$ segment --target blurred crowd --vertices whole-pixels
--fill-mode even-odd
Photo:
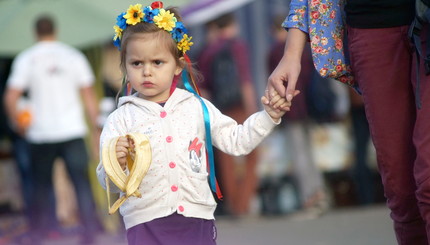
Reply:
[[[106,43],[90,47],[76,52],[68,50],[58,52],[72,52],[80,63],[74,61],[67,64],[69,69],[75,64],[80,67],[67,73],[76,75],[82,72],[84,83],[56,88],[45,84],[19,84],[14,81],[25,73],[21,68],[26,65],[13,57],[0,57],[0,91],[2,95],[0,114],[0,208],[1,216],[19,212],[29,219],[23,224],[22,232],[12,235],[0,231],[0,241],[20,237],[22,244],[31,244],[23,235],[33,219],[46,218],[46,227],[61,227],[45,231],[47,239],[57,239],[72,229],[81,235],[83,243],[92,244],[89,233],[105,232],[123,234],[123,226],[118,215],[107,216],[108,205],[105,193],[95,179],[95,167],[99,163],[98,135],[108,114],[116,108],[116,95],[121,87],[122,80],[117,49],[106,39]],[[246,157],[232,157],[216,151],[215,157],[218,179],[225,199],[219,201],[216,216],[241,218],[253,215],[295,215],[299,218],[317,218],[329,209],[349,205],[367,205],[383,201],[372,144],[361,98],[356,92],[334,80],[320,78],[314,70],[309,46],[302,56],[302,70],[299,85],[300,94],[294,101],[291,111],[285,115],[280,126],[254,151]],[[272,9],[265,9],[271,13],[264,33],[256,33],[248,20],[257,18],[252,11],[264,5],[263,1],[256,2],[190,28],[198,47],[190,53],[191,58],[201,72],[205,82],[199,85],[203,95],[214,103],[223,113],[232,117],[240,123],[259,108],[259,101],[267,81],[267,75],[275,68],[282,56],[287,33],[280,25],[287,14],[288,1],[267,1]],[[58,103],[59,117],[75,115],[67,105],[61,107],[60,101],[66,101],[65,94],[76,97],[67,102],[76,103],[79,118],[86,111],[86,120],[76,122],[64,117],[65,129],[52,134],[24,131],[36,113],[43,114],[43,110],[34,110],[34,106],[41,106],[45,103]],[[51,122],[41,126],[53,130],[61,123],[62,118],[46,119]],[[264,47],[255,48],[261,44],[254,36],[264,36],[266,40]],[[77,128],[75,133],[68,135],[74,127],[83,122],[86,129]],[[27,208],[35,204],[38,210],[30,212]],[[53,62],[47,57],[42,57],[39,62]],[[40,103],[28,99],[40,96]],[[51,76],[62,72],[53,68]],[[47,47],[55,50],[62,47]],[[34,169],[35,161],[39,167]]]

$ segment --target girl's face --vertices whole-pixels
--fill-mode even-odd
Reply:
[[[152,34],[134,34],[133,38],[129,39],[126,49],[125,65],[127,77],[133,88],[135,90],[139,93],[139,97],[155,102],[164,102],[170,97],[170,90],[174,76],[179,75],[182,69],[177,63],[174,56],[166,45],[161,43],[159,38]]]

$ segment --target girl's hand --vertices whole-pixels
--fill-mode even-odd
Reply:
[[[126,137],[122,136],[118,139],[116,147],[116,153],[117,159],[120,165],[123,170],[126,170],[127,166],[127,155],[129,151],[128,149],[132,146],[131,145],[129,139]]]
[[[270,97],[271,98],[269,101],[269,95],[267,89],[265,94],[261,99],[261,101],[266,111],[271,117],[275,122],[279,122],[280,118],[285,114],[285,112],[290,110],[291,102],[287,101],[286,98],[281,97],[275,90]]]

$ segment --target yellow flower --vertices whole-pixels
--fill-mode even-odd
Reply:
[[[160,9],[159,14],[153,18],[154,22],[158,27],[167,31],[172,31],[175,26],[177,20],[172,12],[171,14],[169,10]]]
[[[130,6],[127,11],[127,12],[124,16],[125,20],[126,18],[126,23],[130,25],[134,25],[140,22],[141,22],[141,20],[144,16],[144,14],[142,10],[142,6],[141,4],[137,4],[135,5],[130,5]]]
[[[116,25],[113,27],[115,31],[115,35],[113,39],[114,41],[118,39],[121,39],[123,30],[118,26]]]
[[[187,53],[185,52],[191,49],[190,48],[193,44],[193,42],[191,42],[192,37],[188,37],[188,36],[189,35],[185,34],[184,33],[183,38],[177,45],[177,46],[180,51],[181,49],[183,53]]]

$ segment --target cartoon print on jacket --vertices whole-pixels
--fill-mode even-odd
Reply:
[[[203,144],[201,141],[199,144],[199,140],[197,137],[191,142],[190,140],[190,144],[188,148],[190,159],[190,166],[193,171],[197,173],[199,173],[201,169],[201,148]]]

